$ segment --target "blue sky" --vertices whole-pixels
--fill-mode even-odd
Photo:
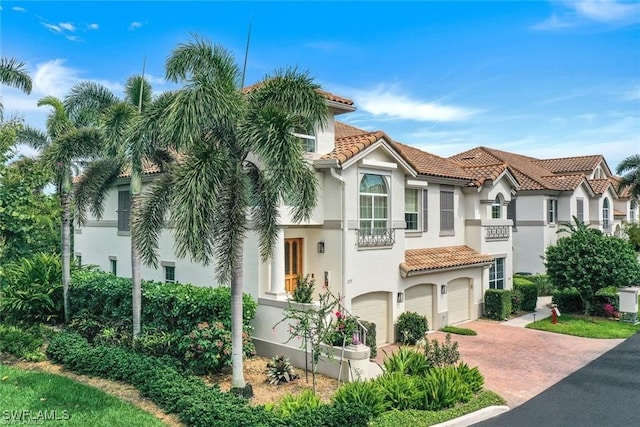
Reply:
[[[38,99],[46,95],[64,96],[73,84],[83,80],[99,81],[119,94],[128,76],[141,72],[143,61],[156,93],[171,88],[164,80],[164,61],[174,47],[196,33],[231,50],[241,64],[250,21],[252,30],[246,83],[254,83],[278,67],[293,66],[309,72],[326,90],[353,99],[358,111],[340,116],[340,120],[368,130],[383,130],[396,140],[445,157],[481,145],[543,158],[603,153],[612,169],[626,156],[640,152],[640,1],[586,1],[414,2],[191,2],[1,1],[0,39],[1,55],[22,59],[34,78],[34,91],[28,96],[2,86],[5,117],[20,112],[28,123],[43,128],[47,110],[35,107]]]

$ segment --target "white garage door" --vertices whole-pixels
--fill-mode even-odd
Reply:
[[[448,283],[448,293],[449,324],[455,324],[470,319],[469,298],[469,284],[468,279],[456,279]]]
[[[386,344],[388,340],[387,330],[388,326],[388,293],[382,292],[376,292],[358,296],[352,300],[352,313],[360,319],[376,324],[376,344],[379,346]]]
[[[433,285],[421,284],[406,289],[405,294],[405,312],[415,312],[426,317],[428,321],[429,329],[433,329],[434,324],[433,321]]]

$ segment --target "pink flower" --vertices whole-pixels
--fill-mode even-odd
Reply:
[[[338,310],[335,314],[337,318],[340,318],[341,316],[341,314]]]

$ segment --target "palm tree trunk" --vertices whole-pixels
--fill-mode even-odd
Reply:
[[[133,339],[135,340],[140,334],[141,328],[141,258],[135,241],[131,237],[131,253],[132,281],[133,287],[132,291],[133,323]],[[134,223],[133,218],[138,214],[141,201],[141,178],[138,172],[132,171],[131,183],[130,187],[131,195],[131,213],[130,228],[134,227]],[[130,234],[133,235],[132,231]]]
[[[243,304],[242,298],[243,294],[243,250],[244,244],[242,242],[239,248],[235,266],[231,280],[231,321],[232,343],[232,388],[243,388],[246,386],[243,369],[243,314],[242,310]]]
[[[62,271],[63,301],[65,322],[70,322],[69,299],[70,265],[71,240],[70,235],[70,207],[71,203],[70,184],[70,177],[66,173],[61,186],[60,196],[61,210],[61,239]]]

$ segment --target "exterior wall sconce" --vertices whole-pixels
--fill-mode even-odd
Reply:
[[[319,241],[317,244],[317,252],[320,253],[324,253],[325,251],[325,246],[324,241]]]
[[[397,295],[397,303],[401,303],[404,302],[404,293],[402,292],[398,292]]]
[[[441,287],[441,294],[447,294],[447,286],[446,284],[442,284]]]

